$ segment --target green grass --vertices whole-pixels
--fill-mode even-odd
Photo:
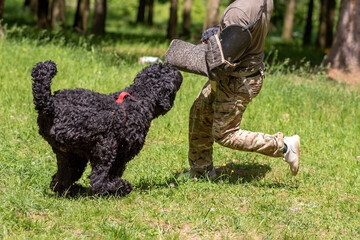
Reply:
[[[134,26],[131,37],[123,32],[113,33],[102,39],[89,36],[81,36],[64,31],[50,33],[36,31],[30,27],[9,25],[6,30],[7,36],[0,41],[0,239],[360,239],[360,148],[359,144],[360,128],[360,89],[329,81],[322,72],[314,73],[308,64],[294,66],[280,57],[269,60],[269,70],[261,93],[248,107],[241,126],[245,129],[270,133],[281,131],[287,135],[300,134],[302,143],[302,159],[300,171],[297,177],[292,177],[287,165],[281,160],[250,153],[234,151],[215,145],[214,162],[224,175],[213,181],[206,179],[180,179],[175,176],[188,169],[187,156],[188,113],[193,101],[207,79],[183,72],[184,81],[171,112],[153,121],[144,147],[138,156],[128,164],[124,177],[134,185],[134,190],[125,198],[109,197],[82,197],[72,198],[58,197],[49,190],[50,179],[56,170],[56,161],[50,147],[37,132],[36,115],[32,101],[30,70],[36,62],[51,59],[57,63],[59,72],[53,82],[52,89],[83,87],[106,93],[128,86],[134,77],[145,66],[137,64],[137,58],[142,55],[163,56],[169,43],[156,36],[160,30]],[[78,182],[88,187],[90,168]],[[144,41],[139,37],[142,33],[148,41]],[[274,45],[274,51],[284,51]]]

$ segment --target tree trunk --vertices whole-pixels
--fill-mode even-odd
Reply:
[[[0,0],[0,36],[4,34],[2,27],[2,22],[4,7],[5,0]]]
[[[24,9],[29,8],[33,14],[37,14],[37,8],[38,0],[25,0],[24,3],[23,7]]]
[[[178,0],[171,0],[170,13],[167,32],[167,37],[168,39],[172,39],[176,37],[177,33],[177,10]]]
[[[95,6],[93,22],[92,31],[94,34],[101,35],[105,34],[105,24],[106,20],[107,4],[106,0],[95,0]]]
[[[191,20],[191,16],[192,0],[184,0],[183,7],[183,12],[182,19],[183,17],[182,28],[182,35],[186,37],[188,37],[190,36]]]
[[[327,16],[326,21],[327,21],[326,40],[326,48],[330,48],[332,44],[333,40],[334,32],[334,22],[335,16],[336,0],[328,0]]]
[[[330,65],[333,68],[344,70],[352,72],[360,71],[360,47],[359,43],[360,39],[360,0],[342,0],[340,10],[339,21],[337,27],[335,38],[329,53],[323,63],[326,66]]]
[[[51,19],[51,26],[54,27],[60,20],[62,28],[63,27],[65,27],[65,0],[53,0],[52,2]]]
[[[145,12],[146,0],[139,0],[139,3],[138,10],[136,23],[144,23],[145,19]]]
[[[88,20],[89,14],[89,0],[78,0],[77,8],[75,16],[74,27],[75,30],[81,33],[86,33],[87,29]]]
[[[213,26],[219,23],[219,14],[220,0],[207,0],[206,9],[206,15],[203,27],[204,30]]]
[[[23,6],[23,8],[30,8],[31,4],[31,0],[25,0]]]
[[[152,26],[153,24],[153,14],[154,4],[154,0],[148,0],[148,10],[147,21],[147,25]]]
[[[3,16],[4,6],[5,0],[0,0],[0,22],[2,20]]]
[[[312,19],[314,3],[314,0],[309,0],[308,7],[307,17],[305,29],[303,39],[303,45],[309,45],[311,44],[312,26]]]
[[[333,39],[333,27],[336,2],[335,0],[321,0],[321,4],[320,21],[316,44],[318,46],[322,49],[328,48],[331,46]]]
[[[292,39],[293,23],[294,19],[295,7],[296,3],[295,0],[288,0],[286,6],[286,10],[284,20],[283,30],[282,35],[282,39],[285,41],[291,41]]]
[[[49,23],[48,17],[49,9],[49,1],[47,0],[38,0],[37,13],[37,26],[44,29],[48,28],[50,24]]]

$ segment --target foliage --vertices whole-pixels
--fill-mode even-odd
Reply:
[[[163,56],[169,43],[161,38],[162,29],[137,26],[130,29],[118,28],[103,38],[78,35],[68,31],[49,32],[36,30],[32,27],[8,25],[5,29],[7,34],[0,42],[0,239],[335,239],[359,239],[360,199],[360,147],[358,143],[360,132],[360,100],[360,89],[330,81],[322,71],[314,70],[315,64],[323,55],[309,48],[312,55],[299,51],[299,45],[284,45],[274,36],[267,41],[268,70],[262,92],[250,105],[244,116],[241,128],[271,133],[282,131],[287,135],[300,134],[302,142],[302,161],[300,171],[296,178],[292,177],[287,165],[280,159],[274,159],[260,155],[230,150],[215,145],[214,162],[222,174],[217,180],[177,178],[177,176],[188,169],[187,152],[188,113],[192,103],[206,79],[202,77],[184,73],[184,83],[177,96],[174,108],[166,115],[153,122],[143,151],[129,164],[124,176],[136,187],[126,198],[83,196],[75,198],[58,197],[49,190],[49,182],[56,169],[56,159],[49,146],[37,133],[36,114],[32,101],[30,71],[36,62],[51,59],[58,63],[59,72],[52,85],[52,90],[80,87],[107,93],[128,86],[134,77],[144,66],[137,63],[138,57],[144,55]],[[78,181],[87,186],[89,181],[88,172]],[[294,66],[294,57],[299,59]]]
[[[121,1],[120,5],[118,0],[108,0],[108,9],[106,25],[106,31],[112,33],[121,31],[124,32],[136,27],[134,25],[137,13],[138,1]],[[21,25],[36,26],[35,17],[29,9],[21,9],[23,0],[13,0],[11,1],[5,1],[4,23],[10,25]],[[205,13],[206,0],[193,1],[191,19],[192,19],[191,36],[191,41],[197,41],[201,35]],[[302,39],[303,29],[305,28],[308,0],[298,0],[297,2],[294,23],[294,39]],[[154,14],[154,24],[156,28],[165,31],[169,15],[169,0],[159,0],[155,1]],[[274,10],[271,21],[272,25],[271,31],[277,35],[281,35],[286,0],[274,0]],[[66,3],[66,27],[69,31],[73,25],[77,0],[68,0]],[[320,2],[316,0],[313,15],[313,40],[318,29]],[[181,27],[183,4],[183,0],[178,0],[178,32],[181,32]],[[230,1],[221,1],[220,12],[223,11]],[[91,24],[93,11],[93,5],[91,5],[89,24]],[[340,0],[336,0],[337,4],[336,16],[337,16],[340,4]],[[161,37],[165,37],[165,33],[162,33]]]

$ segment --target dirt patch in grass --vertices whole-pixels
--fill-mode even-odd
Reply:
[[[360,82],[360,71],[356,72],[351,72],[353,73],[348,72],[344,72],[340,70],[336,69],[329,69],[327,72],[328,77],[333,80],[343,83],[349,84],[355,86],[359,86]]]

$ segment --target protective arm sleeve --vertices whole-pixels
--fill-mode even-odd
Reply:
[[[239,63],[235,62],[247,48],[251,41],[251,33],[247,30],[244,31],[242,27],[238,25],[232,25],[225,29],[220,35],[222,38],[221,42],[218,35],[214,35],[209,38],[207,44],[200,44],[196,45],[177,39],[172,41],[165,55],[165,63],[168,63],[183,71],[197,74],[209,77],[211,80],[219,76],[217,75],[232,75]]]
[[[165,63],[171,64],[179,69],[179,70],[205,76],[209,76],[205,57],[207,48],[207,44],[200,44],[196,45],[177,39],[176,39],[171,42],[169,47],[165,55]]]
[[[179,70],[213,78],[216,77],[212,71],[216,68],[224,64],[224,62],[228,62],[224,58],[224,57],[220,41],[218,35],[213,35],[215,36],[210,37],[207,44],[200,44],[196,45],[177,39],[172,41],[165,55],[165,63],[171,64],[179,69]]]

